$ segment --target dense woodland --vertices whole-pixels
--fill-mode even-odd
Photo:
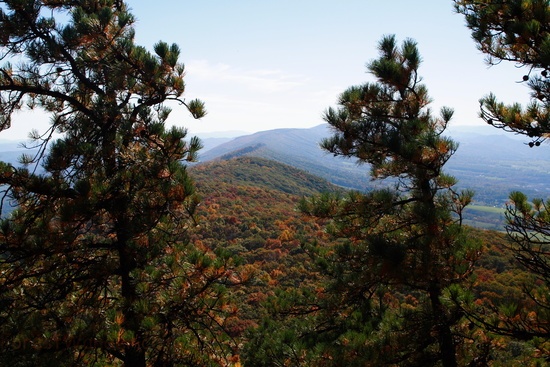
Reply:
[[[216,249],[224,248],[240,258],[247,274],[254,275],[244,288],[235,291],[240,310],[228,327],[234,337],[254,340],[245,348],[246,354],[241,359],[253,354],[245,365],[275,366],[296,365],[325,365],[309,354],[316,349],[303,335],[301,340],[297,335],[298,331],[310,327],[311,319],[296,312],[302,304],[297,301],[316,294],[322,290],[327,278],[319,266],[320,259],[315,257],[311,245],[329,246],[332,240],[325,228],[325,221],[305,217],[295,209],[304,194],[314,192],[339,191],[336,187],[331,188],[321,181],[310,187],[313,178],[293,168],[264,159],[244,157],[205,164],[192,169],[192,175],[196,178],[204,206],[200,211],[200,242]],[[514,261],[510,243],[503,232],[472,230],[471,235],[484,245],[468,285],[472,302],[476,307],[505,309],[512,306],[509,301],[526,302],[521,286],[531,276]],[[465,350],[473,348],[478,358],[486,352],[486,365],[515,366],[521,363],[546,365],[542,356],[548,352],[548,345],[532,343],[489,332],[473,319],[465,318],[461,325],[461,332],[470,335],[465,341]],[[395,307],[413,308],[417,301],[414,296],[400,296],[385,294]],[[386,365],[382,362],[372,363],[361,359],[356,365]],[[288,194],[285,188],[296,184],[297,194]],[[258,328],[268,334],[259,334]],[[287,181],[284,187],[278,183]],[[298,187],[309,187],[304,191]]]
[[[181,128],[166,128],[169,100],[199,119],[207,113],[203,101],[185,99],[184,67],[178,46],[159,42],[150,49],[134,44],[134,19],[124,2],[111,0],[67,1],[5,0],[0,8],[0,129],[10,129],[12,114],[32,107],[51,113],[51,129],[34,135],[35,154],[22,156],[20,167],[0,161],[1,204],[15,207],[0,220],[0,366],[365,366],[541,366],[550,365],[550,201],[511,191],[503,231],[479,230],[465,225],[464,214],[476,193],[456,189],[456,180],[444,168],[459,146],[444,133],[454,114],[449,106],[432,112],[428,87],[422,84],[421,45],[386,34],[378,43],[378,57],[366,63],[372,81],[347,88],[323,115],[332,132],[318,143],[324,151],[362,163],[373,181],[390,182],[367,191],[345,190],[298,169],[263,158],[231,156],[206,164],[192,165],[202,144]],[[524,135],[533,148],[545,149],[549,131],[550,3],[542,0],[454,1],[458,16],[464,16],[477,46],[494,63],[507,61],[530,67],[525,79],[534,101],[528,106],[502,104],[493,94],[481,98],[480,118],[497,128]]]

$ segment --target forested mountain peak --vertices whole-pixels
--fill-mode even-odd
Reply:
[[[306,196],[322,192],[340,190],[338,187],[330,183],[326,180],[313,175],[292,166],[263,158],[251,156],[244,156],[225,160],[217,160],[201,164],[193,167],[192,174],[200,185],[207,183],[218,186],[222,183],[230,184],[236,186],[253,187],[277,191],[298,196]]]
[[[522,189],[531,195],[539,195],[549,193],[550,151],[532,149],[526,144],[527,140],[506,134],[494,129],[489,129],[485,126],[452,126],[446,134],[459,143],[456,155],[449,160],[446,171],[457,178],[459,187],[471,189],[476,193],[474,200],[476,204],[492,206],[501,206],[507,199],[510,190]],[[320,149],[319,142],[331,134],[328,125],[324,124],[307,129],[303,128],[269,130],[238,137],[198,154],[201,162],[234,157],[247,156],[261,157],[287,164],[323,178],[336,185],[362,191],[372,189],[374,184],[368,177],[368,167],[364,165],[357,165],[354,160],[333,156]]]
[[[251,274],[250,280],[244,289],[236,289],[233,296],[240,307],[235,317],[228,320],[226,326],[229,333],[238,340],[245,340],[256,333],[256,329],[267,316],[265,312],[273,307],[273,301],[287,291],[299,298],[310,292],[319,292],[323,280],[307,248],[315,241],[329,247],[330,241],[321,224],[302,215],[296,208],[301,195],[309,196],[337,188],[325,181],[288,165],[257,157],[242,156],[235,158],[202,163],[190,169],[190,174],[197,183],[197,190],[202,197],[197,219],[198,228],[193,241],[214,250],[226,252],[242,260],[243,273]],[[509,252],[505,250],[507,241],[504,234],[492,231],[472,230],[471,235],[484,243],[485,250],[478,263],[473,291],[477,303],[502,305],[508,299],[519,299],[520,291],[516,285],[525,274],[514,266]],[[517,357],[514,353],[529,353],[528,345],[516,343],[512,352],[506,341],[494,357],[500,362]],[[284,345],[277,335],[272,336],[273,349]],[[283,360],[287,357],[282,350],[279,358]],[[248,365],[246,356],[242,355],[244,365]],[[291,318],[288,323],[299,322]],[[304,325],[298,324],[296,328],[304,328]]]

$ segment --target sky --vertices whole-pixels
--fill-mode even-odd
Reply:
[[[455,13],[452,0],[331,0],[200,0],[126,0],[136,19],[136,43],[150,49],[160,40],[178,44],[181,49],[181,60],[186,66],[186,99],[199,98],[205,102],[209,114],[200,120],[194,120],[182,106],[175,106],[168,123],[186,127],[193,133],[228,131],[254,132],[279,128],[309,128],[323,123],[322,114],[328,107],[335,106],[339,94],[348,87],[374,81],[366,71],[366,63],[377,57],[377,44],[383,35],[395,34],[399,42],[408,37],[416,40],[423,59],[419,72],[433,99],[432,109],[437,112],[442,105],[455,108],[452,125],[483,125],[478,116],[480,98],[493,90],[503,102],[528,102],[528,88],[519,82],[525,72],[509,62],[488,68],[483,53],[478,51],[465,25],[463,16]],[[4,137],[27,135],[28,124],[14,124]],[[41,116],[34,116],[37,126],[48,119]]]

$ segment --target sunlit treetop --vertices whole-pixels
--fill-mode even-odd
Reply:
[[[205,114],[204,105],[198,100],[186,101],[182,98],[185,88],[184,78],[185,66],[179,61],[180,51],[178,46],[160,42],[154,45],[154,53],[134,44],[134,19],[123,2],[110,0],[70,1],[66,0],[54,1],[13,1],[7,0],[0,9],[0,57],[4,61],[0,68],[0,128],[5,129],[10,126],[13,113],[26,106],[32,108],[38,107],[53,113],[51,130],[65,131],[67,124],[74,124],[76,120],[84,118],[94,121],[95,125],[108,124],[124,119],[130,126],[139,120],[140,112],[148,107],[157,106],[166,100],[176,100],[188,107],[194,117],[201,117]],[[168,114],[164,110],[157,118],[164,120]]]

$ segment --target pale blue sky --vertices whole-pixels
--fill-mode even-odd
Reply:
[[[193,121],[175,111],[174,116],[193,132],[228,130],[242,130],[252,132],[282,127],[310,127],[323,123],[322,112],[335,103],[337,97],[346,87],[372,80],[366,72],[365,63],[377,56],[376,44],[383,34],[395,34],[400,41],[408,37],[417,40],[424,62],[420,71],[434,101],[434,109],[446,105],[455,108],[454,124],[483,124],[477,116],[479,108],[478,99],[492,90],[505,101],[528,101],[528,92],[526,86],[516,83],[524,73],[511,64],[503,64],[489,69],[484,62],[484,56],[477,50],[461,15],[454,13],[452,0],[392,0],[380,1],[358,0],[267,0],[137,1],[128,1],[138,21],[136,28],[137,42],[148,47],[160,39],[180,44],[182,57],[187,67],[187,96],[204,99],[209,113],[202,121]]]
[[[334,105],[338,95],[349,86],[373,80],[366,72],[365,63],[377,56],[377,43],[383,34],[396,34],[399,41],[409,37],[417,40],[424,62],[420,71],[434,101],[433,109],[446,105],[455,109],[454,125],[483,124],[477,116],[479,108],[478,99],[492,90],[505,102],[528,101],[528,89],[518,82],[524,73],[508,62],[488,69],[483,56],[476,48],[462,16],[454,13],[452,0],[388,0],[382,1],[360,0],[199,0],[127,0],[136,18],[136,42],[150,49],[159,40],[178,44],[182,51],[182,60],[186,66],[187,98],[199,98],[205,101],[209,115],[199,121],[193,120],[183,108],[175,106],[170,123],[188,127],[192,133],[232,130],[252,132],[277,128],[310,127],[323,123],[322,114],[327,107]],[[12,134],[20,134],[21,127],[16,127]]]

